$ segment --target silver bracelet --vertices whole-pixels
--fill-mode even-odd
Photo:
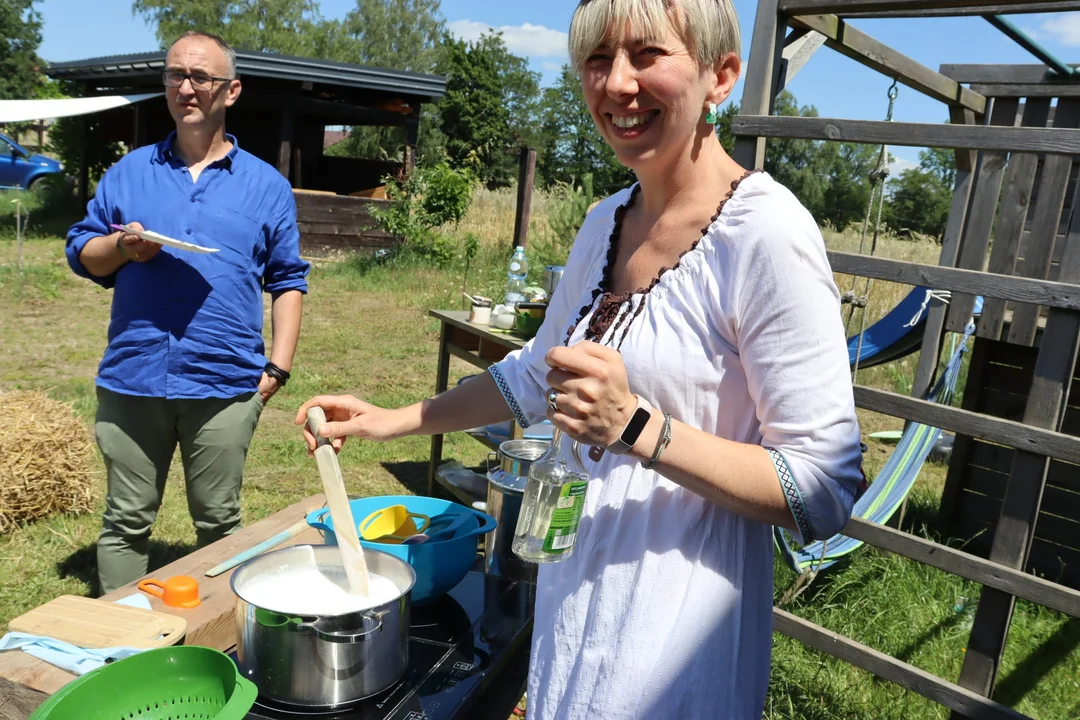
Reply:
[[[664,421],[656,447],[650,459],[646,462],[640,463],[644,469],[652,469],[660,459],[663,452],[671,441],[671,415],[664,412]]]

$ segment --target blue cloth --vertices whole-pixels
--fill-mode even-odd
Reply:
[[[114,291],[107,347],[99,367],[97,385],[121,394],[170,398],[229,398],[255,391],[266,361],[263,337],[263,292],[276,294],[294,289],[306,293],[309,264],[300,259],[296,207],[288,181],[271,166],[239,148],[235,137],[227,136],[234,146],[227,156],[203,169],[195,183],[183,162],[173,151],[175,132],[164,141],[132,151],[105,173],[87,210],[87,216],[69,230],[66,249],[69,265],[75,273]],[[78,257],[89,240],[115,232],[109,225],[140,222],[144,228],[182,241],[220,249],[220,253],[200,254],[164,246],[155,258],[145,263],[128,262],[109,277],[92,277]]]
[[[0,639],[0,652],[18,649],[36,658],[76,675],[82,675],[103,666],[108,662],[120,660],[143,651],[136,648],[119,647],[115,648],[98,648],[92,649],[82,648],[55,639],[15,632],[9,632]]]

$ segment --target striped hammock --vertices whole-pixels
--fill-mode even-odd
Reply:
[[[857,498],[852,515],[880,524],[886,523],[900,507],[913,485],[926,459],[943,432],[940,428],[912,422],[905,429],[896,447],[881,471],[865,492]],[[777,548],[794,571],[801,574],[805,571],[818,572],[830,566],[862,545],[861,541],[839,534],[823,541],[816,541],[799,549],[782,528],[775,527],[774,537]],[[967,326],[962,340],[955,349],[944,371],[923,399],[940,404],[947,405],[951,403],[957,384],[964,355],[976,326],[973,321]]]

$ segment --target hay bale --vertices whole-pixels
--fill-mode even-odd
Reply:
[[[89,429],[75,414],[71,406],[51,399],[39,392],[20,391],[0,394],[3,421],[0,425],[0,535],[9,532],[23,524],[59,513],[83,513],[91,511],[95,505],[94,488],[98,473],[93,440]]]

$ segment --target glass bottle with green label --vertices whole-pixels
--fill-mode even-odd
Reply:
[[[539,563],[556,562],[572,555],[581,515],[584,507],[588,478],[578,463],[564,457],[564,434],[555,427],[551,446],[545,454],[531,465],[515,531],[512,547],[513,552],[524,560]],[[570,441],[565,441],[565,447],[570,447]]]

